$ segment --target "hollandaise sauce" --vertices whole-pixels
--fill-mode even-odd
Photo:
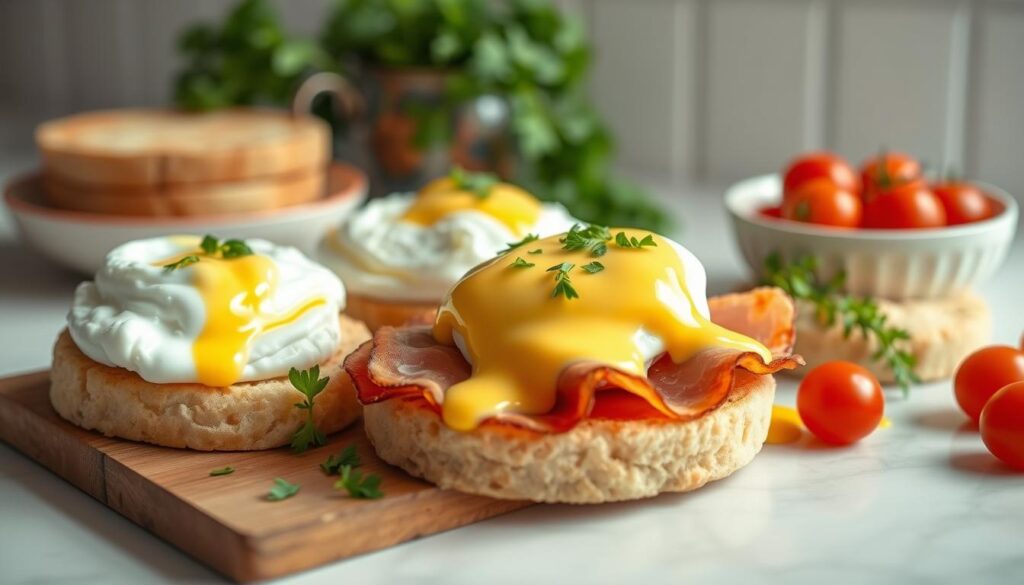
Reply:
[[[430,183],[418,192],[411,205],[402,217],[403,221],[426,226],[434,224],[450,214],[461,211],[473,210],[489,215],[505,225],[517,235],[523,235],[532,226],[536,224],[542,211],[542,203],[525,191],[513,185],[505,183],[498,183],[489,188],[486,194],[479,194],[459,187],[452,178],[441,178]]]
[[[683,259],[670,241],[654,235],[655,246],[625,248],[609,240],[605,254],[595,258],[588,249],[566,250],[557,236],[539,240],[482,265],[459,281],[439,311],[433,336],[441,343],[461,345],[473,364],[472,377],[447,389],[441,413],[448,427],[468,431],[487,418],[503,412],[543,414],[554,407],[558,377],[566,365],[580,361],[596,361],[643,377],[651,360],[665,351],[677,364],[710,346],[756,352],[767,362],[772,358],[769,350],[755,340],[716,325],[700,314],[692,296],[705,291],[690,291]],[[577,298],[555,293],[558,272],[569,278]],[[637,230],[612,229],[641,240],[650,234]],[[597,260],[603,268],[591,272],[581,267]]]
[[[188,255],[196,255],[200,259],[186,268],[192,272],[192,282],[203,301],[205,312],[205,324],[194,342],[192,351],[198,382],[208,386],[221,387],[230,385],[241,379],[248,360],[250,343],[256,336],[295,321],[311,309],[327,303],[323,297],[315,296],[281,313],[268,311],[265,306],[276,290],[278,282],[278,266],[269,256],[253,254],[228,259],[196,251],[160,261],[158,265],[170,264]]]

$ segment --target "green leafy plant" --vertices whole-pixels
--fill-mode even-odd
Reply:
[[[808,256],[789,263],[785,262],[779,254],[773,253],[766,258],[764,263],[765,273],[764,284],[778,287],[796,299],[807,301],[813,305],[819,322],[826,326],[834,326],[838,321],[842,326],[844,338],[849,338],[856,330],[866,338],[875,338],[878,347],[871,358],[888,366],[893,373],[896,382],[906,396],[911,385],[921,381],[913,369],[916,364],[916,358],[904,348],[904,342],[911,337],[906,330],[888,325],[886,316],[873,299],[852,296],[843,292],[845,273],[840,273],[825,284],[819,281],[815,272],[817,264],[814,257]]]
[[[179,45],[187,63],[176,84],[176,102],[190,109],[210,109],[235,104],[286,103],[305,71],[329,70],[343,63],[380,68],[428,68],[448,73],[444,99],[438,107],[409,112],[417,118],[416,144],[421,147],[450,140],[452,117],[458,108],[481,95],[502,96],[510,110],[511,132],[524,163],[518,181],[542,198],[561,202],[578,218],[605,225],[629,225],[663,231],[668,227],[667,217],[639,187],[610,174],[614,139],[586,97],[585,81],[591,55],[581,23],[561,13],[549,0],[509,0],[499,3],[483,0],[340,0],[328,16],[319,43],[286,36],[263,0],[244,0],[220,27],[196,26],[183,33]]]
[[[291,443],[292,450],[296,453],[302,453],[312,446],[323,446],[326,442],[326,437],[323,432],[316,427],[313,415],[314,398],[325,389],[330,377],[319,378],[319,365],[314,365],[308,370],[300,371],[293,367],[289,372],[289,380],[293,387],[304,395],[304,401],[295,404],[295,407],[306,411],[307,415],[306,420],[293,436]]]

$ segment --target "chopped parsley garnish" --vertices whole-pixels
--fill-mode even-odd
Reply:
[[[228,475],[234,472],[234,468],[230,466],[227,466],[222,468],[214,469],[209,472],[209,476],[221,476]]]
[[[164,272],[172,272],[172,271],[184,268],[199,261],[199,257],[195,255],[188,255],[175,262],[163,266]]]
[[[470,191],[480,198],[484,198],[488,196],[492,188],[500,182],[500,179],[492,173],[468,171],[460,167],[454,167],[449,175],[457,188],[461,190]]]
[[[267,501],[280,501],[292,497],[300,490],[301,486],[298,484],[293,484],[279,477],[274,479],[274,484],[271,488],[266,496]]]
[[[568,273],[575,267],[575,264],[566,262],[552,266],[545,271],[550,272],[555,272],[554,276],[556,284],[550,297],[555,298],[560,295],[568,299],[572,299],[580,297],[572,284]]]
[[[600,272],[604,270],[604,266],[601,262],[593,261],[589,263],[582,266],[581,267],[583,270],[591,274]]]
[[[766,257],[764,264],[764,284],[778,287],[794,298],[804,300],[814,305],[816,319],[824,326],[831,326],[838,322],[842,324],[844,338],[848,338],[857,329],[865,339],[873,337],[877,343],[877,348],[870,358],[888,366],[904,395],[909,394],[910,385],[921,382],[914,370],[916,358],[908,349],[910,336],[908,330],[888,325],[886,315],[882,313],[875,301],[869,297],[860,298],[844,293],[845,273],[840,272],[827,283],[820,283],[816,274],[817,261],[814,257],[808,256],[787,264],[777,252]]]
[[[307,411],[307,419],[294,435],[291,442],[291,448],[296,453],[304,452],[311,446],[320,446],[326,443],[326,436],[316,427],[313,417],[313,406],[315,396],[322,392],[329,381],[329,377],[319,378],[319,366],[315,365],[308,370],[300,371],[293,367],[289,372],[289,380],[293,387],[304,395],[304,401],[295,404],[296,407]]]
[[[365,474],[351,466],[342,466],[340,469],[340,476],[334,485],[334,489],[342,489],[346,490],[350,497],[361,499],[376,499],[380,498],[384,495],[380,489],[381,477],[376,474]]]
[[[320,464],[321,469],[328,475],[339,475],[343,467],[359,467],[362,463],[355,444],[350,444],[338,454],[331,454],[326,461]]]
[[[540,248],[539,248],[532,250],[528,251],[528,254],[534,255],[536,254],[540,254],[544,251]]]
[[[635,237],[630,237],[625,234],[625,232],[619,232],[615,238],[616,243],[619,247],[627,249],[631,248],[656,247],[657,245],[653,238],[653,234],[647,234],[644,238],[639,240]]]
[[[517,242],[513,242],[507,243],[507,248],[502,250],[498,252],[498,255],[503,255],[508,253],[527,243],[535,241],[539,239],[539,236],[536,234],[529,233],[522,239]]]
[[[559,240],[563,243],[563,249],[571,251],[584,250],[588,250],[592,256],[597,257],[603,256],[607,251],[607,246],[606,242],[612,238],[607,227],[596,225],[591,225],[583,227],[579,224],[574,224],[566,234],[566,235]]]
[[[251,255],[255,252],[241,239],[229,239],[222,242],[212,235],[205,235],[199,245],[202,255],[214,257],[218,255],[224,259],[231,259]],[[163,266],[166,273],[189,266],[200,261],[200,255],[188,255],[173,263]]]
[[[511,264],[509,266],[513,268],[529,268],[535,266],[535,264],[530,262],[526,261],[520,257],[516,257],[515,261]]]

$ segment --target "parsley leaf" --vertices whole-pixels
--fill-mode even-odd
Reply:
[[[840,273],[826,283],[820,283],[815,272],[817,263],[814,257],[808,256],[787,264],[777,252],[766,257],[764,264],[764,284],[778,287],[793,297],[810,303],[814,306],[816,319],[825,327],[841,323],[844,338],[848,338],[856,331],[866,338],[872,337],[876,338],[878,349],[870,356],[873,360],[883,363],[892,371],[896,382],[905,396],[909,394],[910,385],[921,382],[914,370],[916,359],[903,342],[911,337],[906,330],[888,325],[887,318],[873,299],[854,297],[843,292],[846,274]]]
[[[219,248],[221,255],[224,259],[230,259],[245,256],[252,255],[253,251],[244,241],[236,239],[230,239],[223,242]]]
[[[209,472],[209,476],[219,476],[228,475],[234,472],[234,468],[230,466],[227,466],[222,468],[214,469]]]
[[[555,298],[561,295],[567,299],[572,299],[580,297],[572,285],[568,273],[576,266],[572,263],[565,262],[552,266],[545,271],[550,272],[555,272],[555,280],[556,284],[550,297]]]
[[[214,236],[207,234],[202,240],[200,246],[203,252],[209,255],[214,255],[217,251],[219,247],[219,240]]]
[[[530,233],[525,236],[524,238],[517,242],[513,242],[507,243],[507,248],[502,250],[497,253],[497,255],[502,255],[506,254],[523,245],[527,243],[535,241],[539,239],[539,235]]]
[[[353,468],[361,466],[362,463],[355,444],[350,444],[339,454],[331,454],[326,461],[320,464],[321,469],[328,475],[338,475],[343,467],[349,467]]]
[[[279,477],[274,479],[274,484],[266,495],[266,499],[269,501],[280,501],[292,497],[300,490],[301,486],[298,484],[293,484]]]
[[[540,254],[543,252],[542,249],[538,248],[533,250],[528,251],[528,254],[534,255],[536,254]]]
[[[294,435],[291,442],[291,448],[296,453],[304,452],[311,446],[320,446],[326,443],[326,436],[315,425],[313,417],[313,405],[315,396],[322,392],[329,381],[329,377],[319,378],[319,366],[315,365],[308,370],[300,371],[293,367],[289,372],[289,380],[293,387],[304,395],[305,399],[301,402],[294,404],[298,408],[307,411],[307,419]]]
[[[604,255],[607,251],[607,246],[606,242],[612,238],[607,227],[595,225],[590,225],[584,228],[579,224],[574,224],[566,234],[566,235],[559,240],[563,243],[563,249],[573,251],[586,249],[590,252],[592,256],[599,257]]]
[[[615,238],[616,243],[619,247],[627,249],[632,248],[638,249],[644,247],[657,247],[652,234],[648,234],[644,238],[639,240],[635,237],[629,237],[623,232],[619,232]]]
[[[593,261],[585,265],[581,266],[582,269],[591,274],[600,272],[604,270],[604,266],[601,262]]]
[[[361,499],[376,499],[380,498],[384,495],[380,489],[381,477],[376,474],[364,474],[351,466],[342,466],[340,469],[340,478],[334,483],[334,489],[345,489],[351,497]]]
[[[520,257],[516,257],[515,261],[508,267],[519,268],[529,268],[535,266],[535,264],[526,261]]]
[[[164,272],[171,272],[186,267],[199,261],[198,255],[188,255],[175,262],[163,266]]]
[[[499,178],[495,175],[491,173],[481,172],[472,172],[456,166],[452,170],[449,175],[457,188],[463,190],[469,191],[481,198],[485,198],[489,195],[492,188],[500,182]]]

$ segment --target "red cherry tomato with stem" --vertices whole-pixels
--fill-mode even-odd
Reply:
[[[960,407],[971,418],[977,422],[986,403],[998,390],[1011,383],[1024,380],[1024,351],[1008,346],[991,346],[980,349],[968,356],[958,367],[954,380],[955,397]]]
[[[878,155],[865,160],[861,167],[861,179],[864,199],[867,203],[882,191],[889,188],[914,183],[923,183],[921,165],[915,158],[903,153],[882,151]]]
[[[991,397],[982,411],[980,419],[980,432],[983,442],[993,455],[1012,467],[1024,471],[1024,381],[1012,383],[1002,388]]]
[[[791,220],[836,227],[853,228],[860,226],[863,211],[860,198],[851,191],[844,189],[825,179],[817,179],[804,184],[785,198],[782,208],[782,217]]]
[[[946,225],[946,212],[938,198],[924,186],[922,181],[889,188],[880,192],[872,199],[865,204],[863,225],[867,228],[882,229],[913,229],[941,227]]]
[[[882,418],[884,410],[884,398],[881,387],[876,377],[863,367],[847,361],[833,361],[824,363],[810,371],[801,382],[797,396],[797,409],[806,427],[816,436],[824,442],[837,445],[851,444],[867,436],[876,429]]]
[[[847,161],[831,152],[822,151],[806,153],[790,163],[784,174],[783,185],[783,191],[784,195],[794,191],[808,182],[822,179],[827,180],[840,188],[860,195],[860,180],[857,174]]]

